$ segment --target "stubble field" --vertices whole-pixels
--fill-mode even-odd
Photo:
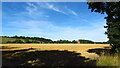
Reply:
[[[8,66],[7,67],[13,66],[11,67],[22,66],[48,66],[53,67],[70,66],[118,66],[118,55],[110,55],[108,54],[110,50],[110,45],[108,44],[1,44],[2,48],[0,48],[0,51],[2,51],[2,66],[4,67]]]
[[[94,59],[100,56],[95,53],[86,52],[90,49],[105,49],[103,48],[111,46],[108,44],[2,44],[0,45],[4,48],[0,49],[0,50],[4,51],[8,51],[19,50],[32,48],[35,50],[29,50],[28,52],[33,51],[37,51],[41,50],[39,51],[46,50],[56,50],[63,51],[67,50],[68,51],[72,51],[73,53],[73,51],[77,53],[81,53],[80,57],[81,56],[83,56],[87,58]]]

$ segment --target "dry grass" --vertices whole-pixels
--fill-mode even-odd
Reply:
[[[97,60],[96,65],[99,66],[118,66],[118,55],[104,55],[100,56]]]
[[[94,52],[93,53],[87,52],[89,49],[94,49],[101,48],[110,47],[110,45],[108,44],[1,44],[0,46],[5,47],[1,49],[0,50],[5,51],[19,50],[33,48],[34,48],[36,52],[36,50],[40,51],[49,50],[47,51],[53,50],[57,50],[62,51],[66,50],[69,51],[73,51],[77,53],[81,53],[80,56],[82,56],[86,58],[95,59],[96,59],[96,65],[99,66],[118,66],[118,55],[102,55],[100,56]],[[15,53],[11,55],[13,56],[18,56],[22,53],[20,52],[15,52]],[[27,62],[30,63],[35,63],[35,65],[38,61],[39,60],[31,60]],[[31,51],[35,51],[33,50],[28,50],[28,52]],[[40,61],[38,62],[41,62],[42,65],[42,62]]]
[[[11,50],[10,48],[8,49],[1,49],[4,51],[18,50],[22,49],[35,48],[37,50],[59,50],[63,51],[61,50],[75,51],[77,53],[81,53],[81,56],[86,56],[84,57],[93,59],[99,57],[97,54],[93,53],[86,52],[88,51],[86,50],[98,48],[103,48],[109,46],[109,44],[1,44],[1,46],[4,46],[11,47]]]

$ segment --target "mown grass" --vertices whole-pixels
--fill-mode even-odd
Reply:
[[[118,66],[119,65],[118,60],[118,55],[117,54],[115,55],[101,55],[97,60],[96,65],[99,66]]]

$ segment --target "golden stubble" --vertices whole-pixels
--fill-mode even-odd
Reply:
[[[37,50],[62,50],[75,51],[77,53],[81,53],[81,56],[83,56],[87,58],[94,59],[100,56],[96,55],[98,54],[86,52],[90,49],[101,48],[102,48],[111,46],[108,44],[1,44],[0,46],[2,46],[11,47],[7,49],[8,48],[4,49],[0,49],[0,50],[4,51],[19,50],[24,49],[35,48]]]

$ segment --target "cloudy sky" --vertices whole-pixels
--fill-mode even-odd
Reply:
[[[106,22],[104,18],[107,15],[103,15],[96,13],[91,13],[90,9],[88,9],[88,4],[87,6],[86,2],[8,2],[10,3],[5,2],[3,3],[2,4],[2,22],[3,20],[2,27],[2,35],[12,36],[17,35],[28,36],[32,36],[48,38],[54,40],[64,39],[65,40],[71,40],[86,39],[94,41],[106,41],[108,40],[106,35],[104,34],[106,30],[105,28],[104,30],[105,22]]]

